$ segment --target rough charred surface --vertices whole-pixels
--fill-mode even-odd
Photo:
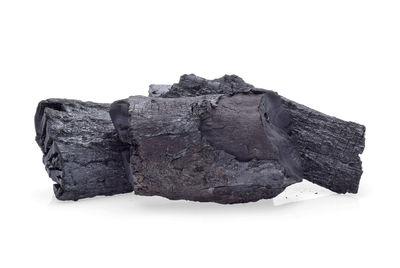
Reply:
[[[135,194],[146,195],[158,195],[173,199],[182,199],[200,201],[211,201],[221,203],[236,203],[254,201],[264,198],[272,198],[282,192],[288,185],[301,181],[300,159],[290,145],[287,135],[275,121],[270,119],[284,116],[284,111],[275,93],[266,91],[258,94],[210,95],[197,97],[177,98],[152,98],[137,96],[113,103],[111,109],[111,116],[122,141],[130,144],[132,148],[130,160]]]
[[[337,118],[326,115],[300,104],[294,102],[282,97],[281,97],[282,106],[289,118],[290,123],[282,127],[288,136],[291,143],[297,150],[300,155],[303,171],[304,178],[312,182],[336,192],[341,193],[357,193],[362,172],[362,164],[359,156],[363,151],[365,144],[365,127],[356,123],[343,121]],[[213,80],[209,80],[193,75],[183,75],[178,83],[173,85],[169,92],[160,94],[159,97],[165,98],[191,96],[196,96],[219,93],[220,94],[231,94],[234,92],[244,92],[255,93],[260,91],[251,85],[246,83],[240,78],[236,76],[225,76],[221,78]],[[278,124],[283,121],[277,120]],[[236,84],[231,81],[238,81]]]
[[[359,156],[364,151],[365,141],[365,126],[351,122],[347,122],[324,114],[282,97],[282,104],[292,120],[291,130],[289,133],[291,141],[296,145],[302,160],[302,165],[304,173],[304,178],[312,182],[339,193],[357,193],[362,172],[362,163]]]
[[[102,104],[63,99],[49,99],[40,102],[37,108],[35,118],[36,140],[43,152],[43,162],[50,177],[55,183],[53,188],[57,198],[61,200],[77,200],[81,198],[92,197],[98,195],[110,195],[129,192],[133,190],[132,184],[125,175],[121,152],[128,149],[119,139],[109,116],[110,104]]]
[[[182,75],[180,79],[179,83],[172,85],[170,89],[162,93],[157,95],[165,98],[190,97],[202,95],[213,94],[228,94],[242,92],[247,92],[250,88],[254,88],[253,86],[247,83],[241,78],[235,75],[226,75],[220,78],[212,80],[208,80],[197,76],[193,74],[188,75]],[[164,91],[167,87],[164,85]],[[152,85],[153,87],[156,85]]]

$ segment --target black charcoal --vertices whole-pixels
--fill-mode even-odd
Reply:
[[[211,201],[221,203],[239,203],[274,197],[280,193],[289,185],[301,181],[302,174],[300,160],[296,150],[291,145],[285,130],[289,123],[288,116],[283,109],[278,95],[270,91],[261,90],[254,93],[238,93],[230,95],[211,95],[181,98],[153,98],[138,96],[116,102],[111,107],[111,116],[121,139],[132,147],[130,160],[135,194],[144,195],[158,195],[173,199],[182,199],[200,201]]]
[[[300,156],[303,173],[303,178],[333,191],[340,193],[357,193],[362,172],[362,164],[359,155],[363,152],[365,144],[365,126],[353,122],[349,122],[330,116],[324,114],[282,97],[280,97],[283,108],[289,117],[290,124],[285,130],[291,143],[297,150]],[[172,98],[205,95],[218,93],[221,94],[231,94],[237,92],[256,92],[259,90],[252,86],[236,75],[226,75],[220,79],[208,80],[192,74],[190,75],[183,75],[180,79],[179,83],[172,85],[169,91],[159,95],[159,97],[166,98]]]
[[[192,74],[189,75],[182,75],[179,82],[171,86],[165,85],[161,85],[165,92],[160,92],[157,96],[165,98],[188,97],[211,94],[229,94],[241,92],[246,92],[255,87],[250,84],[246,83],[243,79],[238,76],[234,75],[226,75],[220,78],[212,80],[208,80]],[[151,85],[149,89],[156,87],[158,85]]]
[[[178,83],[173,85],[151,85],[149,91],[150,97],[136,96],[110,104],[102,104],[63,99],[51,99],[40,102],[35,115],[36,140],[43,152],[43,159],[47,172],[54,182],[54,191],[57,198],[63,200],[72,200],[99,195],[110,195],[134,191],[140,195],[160,195],[168,198],[225,203],[239,203],[274,197],[283,191],[287,186],[305,179],[339,193],[357,193],[362,172],[360,156],[365,146],[365,126],[329,116],[287,99],[272,91],[256,88],[236,75],[227,75],[210,81],[194,75],[183,75]]]
[[[35,118],[36,140],[43,152],[43,162],[50,177],[55,183],[53,188],[57,198],[61,200],[73,200],[100,195],[110,195],[129,192],[133,190],[132,184],[126,174],[121,153],[130,149],[123,143],[119,139],[109,116],[110,104],[103,104],[63,99],[49,99],[40,102],[37,108]]]

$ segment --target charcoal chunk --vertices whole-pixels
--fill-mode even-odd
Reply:
[[[153,98],[137,96],[111,104],[111,116],[121,140],[129,144],[131,148],[130,163],[135,194],[144,195],[158,195],[173,199],[182,199],[200,201],[211,201],[221,203],[239,203],[274,197],[280,193],[289,185],[301,181],[302,174],[299,157],[296,150],[292,147],[284,130],[285,124],[280,119],[287,118],[277,95],[270,91],[260,91],[256,94],[238,93],[230,95],[211,95],[181,98]]]
[[[110,195],[129,192],[133,191],[133,186],[126,174],[121,153],[130,148],[120,141],[109,116],[110,104],[103,104],[64,99],[49,99],[39,102],[35,116],[36,140],[43,153],[43,162],[50,177],[55,183],[53,188],[57,198],[61,200],[73,200],[100,195]]]
[[[54,182],[54,193],[59,200],[77,200],[81,198],[131,192],[143,195],[158,195],[173,199],[182,199],[223,203],[239,203],[274,197],[283,191],[287,186],[305,179],[339,193],[357,193],[362,172],[362,164],[359,155],[363,152],[365,144],[365,126],[352,122],[347,122],[319,112],[285,98],[272,91],[256,88],[236,75],[226,75],[217,79],[209,80],[193,75],[182,75],[179,83],[172,85],[151,85],[149,91],[151,98],[138,96],[115,102],[111,105],[63,99],[49,99],[39,103],[35,117],[36,140],[43,152],[43,159],[47,172]]]
[[[283,109],[289,117],[287,127],[282,128],[289,137],[290,142],[297,150],[300,156],[303,173],[303,178],[338,193],[357,193],[362,172],[362,163],[359,156],[364,151],[365,141],[365,126],[353,122],[349,122],[330,116],[329,116],[280,96]],[[238,92],[243,92],[256,93],[260,90],[249,84],[239,77],[235,75],[226,75],[218,79],[208,80],[192,74],[190,75],[183,75],[180,79],[179,83],[172,85],[169,91],[158,95],[162,98],[173,98],[204,95],[211,94],[232,94]]]
[[[290,139],[296,146],[302,160],[302,165],[304,172],[304,178],[312,182],[338,193],[357,193],[362,173],[362,163],[359,155],[363,152],[365,145],[365,126],[352,122],[347,122],[331,116],[326,115],[317,111],[282,97],[282,104],[285,110],[290,116],[292,122],[292,126],[289,133]]]

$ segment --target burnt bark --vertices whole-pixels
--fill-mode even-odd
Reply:
[[[193,74],[188,75],[182,75],[179,82],[171,86],[165,85],[150,85],[149,93],[152,88],[157,88],[157,86],[160,86],[159,94],[156,94],[155,97],[171,98],[184,97],[191,97],[203,95],[214,94],[230,94],[242,92],[247,92],[254,87],[253,85],[246,83],[243,79],[238,76],[234,75],[226,75],[220,78],[212,80],[208,80]],[[150,93],[149,96],[153,96]]]
[[[182,98],[153,98],[138,96],[116,102],[111,107],[111,116],[121,140],[131,145],[130,164],[135,194],[144,195],[158,195],[173,199],[182,199],[200,201],[211,201],[221,203],[236,203],[254,201],[264,198],[272,198],[279,194],[289,185],[301,181],[301,173],[300,160],[296,150],[291,146],[285,128],[289,122],[280,102],[280,98],[272,91],[258,91],[257,94],[239,93],[229,95],[212,95]]]
[[[39,102],[35,116],[36,140],[43,153],[43,162],[50,177],[55,183],[53,189],[57,198],[61,200],[73,200],[100,195],[110,195],[129,192],[133,190],[132,184],[126,174],[121,153],[130,149],[120,141],[109,116],[110,104],[103,104],[63,99],[49,99]]]
[[[362,163],[359,156],[363,151],[365,144],[365,126],[353,122],[349,122],[330,116],[329,116],[280,96],[283,109],[289,117],[287,126],[283,129],[289,137],[290,142],[297,150],[300,156],[303,173],[303,178],[333,191],[340,193],[357,193],[362,172]],[[179,83],[172,85],[168,91],[158,95],[158,97],[165,98],[191,97],[196,96],[219,93],[220,94],[232,94],[238,92],[249,92],[249,94],[257,93],[258,89],[251,85],[246,83],[240,77],[233,75],[232,76],[226,75],[220,79],[208,80],[197,76],[193,75],[183,75],[180,79]]]
[[[304,174],[304,178],[312,182],[338,193],[357,193],[362,173],[362,163],[359,155],[363,152],[365,145],[365,126],[352,122],[347,122],[331,116],[326,115],[317,111],[282,97],[282,104],[285,110],[290,116],[292,122],[292,126],[289,133],[290,139],[297,149],[301,157]]]

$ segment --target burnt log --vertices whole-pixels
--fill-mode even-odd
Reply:
[[[314,183],[338,193],[357,193],[362,172],[362,163],[359,156],[364,151],[365,141],[365,126],[353,122],[349,122],[330,116],[324,114],[283,97],[279,96],[283,108],[285,112],[289,117],[290,124],[284,129],[292,145],[296,148],[300,156],[303,173],[303,178]],[[242,79],[235,75],[226,75],[218,79],[208,80],[191,74],[181,76],[179,83],[175,84],[170,87],[164,86],[164,92],[157,95],[158,97],[165,98],[191,97],[212,94],[233,94],[239,92],[247,92],[251,94],[257,93],[258,89],[247,83]]]
[[[73,200],[100,195],[110,195],[129,192],[133,190],[132,184],[126,174],[121,153],[130,149],[120,141],[109,116],[110,104],[103,104],[63,99],[49,99],[39,102],[35,116],[36,140],[43,153],[43,162],[50,178],[55,182],[53,187],[56,198],[63,200]]]
[[[129,159],[135,194],[164,196],[170,199],[182,199],[198,201],[211,201],[221,203],[237,203],[255,201],[265,198],[273,198],[291,184],[301,181],[302,174],[299,156],[291,144],[285,130],[290,122],[281,104],[279,96],[271,91],[260,90],[249,93],[238,93],[230,95],[208,95],[196,97],[176,98],[156,98],[137,96],[112,103],[110,114],[121,140],[131,146],[131,153]]]

